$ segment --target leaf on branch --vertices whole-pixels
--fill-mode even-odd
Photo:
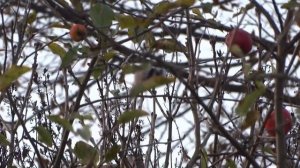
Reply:
[[[92,115],[87,114],[85,115],[77,113],[73,113],[73,115],[72,113],[70,117],[74,119],[79,119],[81,121],[88,120],[92,121],[90,120],[94,120],[93,119]]]
[[[54,122],[59,125],[63,127],[65,129],[70,130],[68,131],[73,131],[73,128],[69,121],[67,119],[63,118],[59,115],[51,115],[46,117],[51,121]]]
[[[145,64],[139,65],[126,64],[123,66],[122,66],[121,70],[122,68],[122,73],[125,74],[136,73],[134,72],[145,70],[150,69],[150,64],[146,63]]]
[[[58,44],[54,42],[53,42],[48,45],[48,46],[52,53],[53,53],[61,57],[62,59],[66,54],[66,53],[65,49]]]
[[[79,47],[73,47],[75,48],[70,48],[66,54],[62,57],[62,61],[61,66],[62,68],[66,68],[70,65],[71,65],[73,61],[77,58],[78,52],[77,54],[78,48]]]
[[[247,94],[239,103],[237,109],[236,107],[236,111],[239,115],[243,116],[246,115],[249,111],[249,110],[252,106],[256,102],[258,98],[264,94],[266,89],[263,83],[261,82],[256,81],[255,83],[257,88],[252,92]]]
[[[249,127],[253,126],[259,118],[260,114],[258,110],[254,109],[256,110],[249,111],[246,115],[246,117],[241,125],[241,130],[244,130],[248,128]]]
[[[39,127],[35,127],[36,130],[38,134],[38,139],[42,142],[46,144],[47,146],[51,147],[52,145],[52,136],[50,132],[49,133],[48,129],[42,126],[37,126]]]
[[[236,163],[236,162],[228,158],[227,160],[226,158],[226,164],[228,168],[237,168]]]
[[[88,126],[84,126],[81,128],[77,129],[76,134],[81,135],[79,136],[86,140],[89,140],[91,138],[91,134],[90,127]]]
[[[174,82],[175,82],[176,78],[172,77],[156,76],[154,76],[144,81],[138,85],[134,86],[131,90],[130,95],[133,96],[137,96],[138,94],[151,89],[167,84]]]
[[[107,64],[105,63],[100,63],[96,65],[95,66],[93,69],[92,75],[95,79],[99,78],[102,74],[103,71],[107,68]]]
[[[0,75],[0,91],[2,91],[6,89],[8,87],[16,80],[22,75],[27,72],[31,70],[31,68],[23,66],[23,67],[18,66],[14,65],[12,65],[4,74]]]
[[[99,160],[99,154],[97,150],[92,146],[82,141],[78,141],[75,145],[74,150],[75,155],[79,158],[82,163],[85,164],[94,163],[94,166]]]
[[[143,116],[147,116],[148,114],[148,113],[142,110],[130,110],[132,111],[127,111],[121,114],[118,118],[118,123],[120,124],[124,124],[129,122],[135,119],[136,118],[142,117]]]
[[[211,3],[202,3],[202,7],[203,13],[211,13],[212,12],[213,4]]]
[[[108,6],[103,4],[97,3],[91,8],[90,13],[91,18],[96,27],[101,29],[105,29],[109,28],[112,24],[113,18],[114,20],[114,13],[112,9]]]
[[[192,11],[193,13],[201,18],[203,18],[203,17],[200,10],[197,8],[193,8]]]
[[[116,51],[111,50],[107,52],[106,52],[103,57],[104,61],[107,62],[117,56],[117,55]]]
[[[75,8],[77,11],[82,12],[83,12],[83,7],[81,2],[79,1],[81,0],[70,0],[72,4]]]
[[[286,3],[283,3],[281,7],[281,8],[290,10],[293,9],[295,9],[298,5],[299,7],[299,2],[298,2],[295,0],[291,0]]]
[[[28,24],[32,24],[36,19],[37,14],[36,11],[34,11],[30,13],[27,18],[27,22]]]
[[[1,134],[0,135],[0,144],[5,146],[9,146],[10,144],[10,143],[7,139],[5,135]]]
[[[120,27],[123,29],[133,27],[139,26],[136,24],[138,23],[138,19],[133,17],[133,16],[121,14],[120,15],[116,15],[116,18],[118,22]]]
[[[209,161],[207,154],[208,153],[204,150],[201,150],[201,155],[202,153],[201,158],[201,168],[207,168],[208,166],[208,159]]]
[[[186,51],[186,47],[175,39],[160,39],[156,41],[155,41],[151,47],[157,49],[161,49],[167,52],[184,52]]]
[[[120,151],[121,147],[118,145],[113,145],[112,147],[107,150],[104,157],[106,162],[108,162],[112,160],[117,158],[117,155]]]
[[[191,6],[195,3],[195,0],[178,0],[174,2],[177,4],[175,5],[181,6],[179,7],[187,8]]]
[[[174,3],[166,1],[163,1],[159,3],[154,6],[153,13],[155,16],[160,15],[166,14],[167,13],[172,9],[177,7],[178,6]]]

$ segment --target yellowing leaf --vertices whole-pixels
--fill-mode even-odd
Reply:
[[[123,124],[129,122],[134,119],[137,118],[148,115],[148,113],[142,110],[134,110],[130,111],[127,111],[121,114],[118,119],[118,123]]]
[[[129,37],[133,37],[133,40],[131,40],[135,43],[141,43],[144,39],[145,41],[145,34],[139,34],[142,32],[146,30],[146,28],[144,27],[146,23],[141,23],[139,26],[135,27],[131,27],[128,29],[128,33]]]
[[[145,70],[150,69],[150,65],[146,63],[147,64],[138,65],[126,64],[123,66],[122,66],[121,70],[122,68],[122,73],[125,74],[136,73],[134,72]]]
[[[186,51],[186,47],[176,40],[174,39],[160,39],[156,41],[155,41],[153,45],[150,47],[157,49],[161,49],[167,52],[184,52]]]
[[[32,24],[36,19],[37,13],[34,11],[32,12],[28,15],[27,22],[28,24]]]
[[[175,78],[171,77],[158,76],[154,76],[144,81],[138,85],[134,86],[131,90],[130,94],[131,96],[135,96],[138,95],[138,94],[151,89],[167,84],[168,84],[175,81]]]
[[[52,145],[52,136],[50,132],[46,128],[42,126],[37,126],[39,127],[35,127],[36,130],[38,134],[38,139],[42,142],[46,144],[47,146],[51,147]]]
[[[49,48],[52,52],[53,53],[61,57],[62,59],[66,54],[66,53],[65,49],[58,44],[54,42],[50,43],[48,46]]]
[[[60,23],[62,22],[54,22],[52,23],[51,24],[49,27],[54,28],[61,28],[68,29],[71,27],[65,24]]]
[[[232,44],[229,50],[234,56],[240,57],[244,57],[245,55],[241,48],[236,44]]]
[[[255,123],[259,118],[260,114],[258,110],[251,110],[253,111],[249,111],[246,116],[246,117],[241,125],[241,129],[244,130],[251,126],[253,126]]]
[[[202,16],[200,10],[198,8],[194,8],[193,7],[192,12],[198,16]]]
[[[195,2],[195,0],[178,0],[174,2],[179,6],[186,8],[192,6]]]
[[[104,54],[103,58],[105,62],[107,62],[116,56],[117,56],[116,52],[114,51],[108,51],[108,52]]]
[[[124,28],[128,28],[137,26],[137,19],[129,15],[125,15],[121,14],[122,15],[117,15],[116,18],[117,19],[120,26],[120,27],[124,29]]]
[[[24,66],[22,67],[14,65],[8,69],[4,74],[0,75],[0,91],[2,91],[8,87],[16,80],[22,75],[32,69],[28,68],[30,67],[24,67]]]
[[[154,7],[153,11],[154,15],[160,15],[168,13],[170,9],[175,8],[176,6],[176,4],[171,2],[165,1],[163,1],[161,2],[154,6]]]

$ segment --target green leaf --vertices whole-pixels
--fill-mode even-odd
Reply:
[[[175,39],[160,39],[156,41],[155,41],[153,45],[150,47],[157,49],[161,49],[167,52],[184,52],[186,51],[186,47]]]
[[[77,129],[76,133],[80,135],[83,139],[88,140],[91,138],[91,133],[89,128],[91,127],[88,126],[84,126],[81,128]]]
[[[176,6],[176,4],[171,2],[165,1],[163,1],[155,5],[153,11],[154,15],[160,15],[168,13],[170,9],[175,8]]]
[[[132,120],[136,118],[142,117],[143,116],[147,116],[148,114],[148,113],[142,110],[130,110],[132,111],[127,111],[121,114],[118,119],[118,123],[123,124],[124,124],[131,121]]]
[[[75,8],[77,11],[82,12],[83,12],[83,7],[81,2],[79,1],[81,0],[70,0],[72,4]]]
[[[61,126],[65,129],[70,130],[68,131],[73,131],[73,128],[69,121],[66,119],[60,117],[62,116],[58,115],[51,115],[46,117],[51,121],[56,123]]]
[[[243,72],[245,76],[246,79],[250,78],[249,77],[249,75],[251,71],[251,64],[247,63],[245,63],[243,67]]]
[[[27,18],[27,22],[28,24],[32,24],[36,19],[37,14],[36,11],[34,11],[30,13]]]
[[[236,107],[236,111],[239,115],[243,116],[247,114],[252,106],[257,100],[258,98],[264,94],[266,89],[263,83],[261,82],[256,81],[255,83],[257,88],[252,92],[247,94],[239,103],[237,109]]]
[[[48,46],[49,48],[52,52],[53,53],[61,57],[62,59],[66,54],[66,53],[65,49],[58,44],[54,42],[50,43]]]
[[[113,145],[110,149],[109,148],[107,152],[106,152],[104,157],[106,162],[108,162],[112,160],[117,158],[118,151],[119,153],[121,148],[119,145]]]
[[[97,28],[104,28],[104,29],[108,28],[112,25],[112,21],[114,18],[114,13],[112,9],[108,6],[103,4],[97,3],[91,8],[90,13],[91,18],[93,22]]]
[[[136,27],[132,27],[128,28],[128,33],[129,37],[133,37],[132,42],[137,43],[141,43],[144,39],[145,41],[145,38],[146,34],[141,34],[141,35],[139,34],[143,32],[148,28],[143,27],[145,26],[143,25],[147,23],[141,23],[140,25]]]
[[[244,130],[248,128],[249,127],[253,126],[259,118],[260,114],[258,110],[252,110],[248,112],[247,111],[246,117],[242,123],[241,126],[241,130]]]
[[[5,135],[1,134],[0,135],[0,144],[5,146],[9,146],[10,144],[10,143],[7,139]]]
[[[235,161],[234,161],[230,159],[226,159],[226,164],[228,168],[236,168],[237,167]]]
[[[270,146],[264,146],[262,149],[263,152],[273,155],[276,155],[276,148],[274,148]]]
[[[93,72],[92,73],[93,77],[97,79],[102,73],[106,68],[106,65],[108,64],[99,64],[94,67],[96,68],[93,68]]]
[[[198,16],[201,16],[202,17],[201,11],[197,8],[193,8],[192,11],[192,12]]]
[[[202,3],[202,7],[203,13],[211,13],[213,5],[212,3]]]
[[[123,29],[125,28],[136,27],[137,25],[137,21],[138,23],[137,19],[129,15],[120,14],[122,15],[117,15],[116,18],[120,27]]]
[[[156,76],[154,76],[144,81],[140,84],[135,86],[131,89],[130,95],[133,96],[137,96],[138,94],[151,89],[167,84],[174,82],[176,79],[173,77]]]
[[[285,3],[282,4],[281,8],[291,10],[291,9],[295,9],[296,7],[300,5],[296,0],[290,0],[289,2]]]
[[[78,157],[83,164],[94,163],[94,166],[99,160],[99,154],[97,150],[95,148],[88,144],[82,141],[78,141],[75,145],[74,150],[75,155]]]
[[[150,68],[150,64],[145,63],[147,64],[138,65],[126,64],[123,66],[122,66],[121,70],[122,68],[122,73],[125,74],[135,73],[135,72],[149,69]]]
[[[188,7],[192,6],[195,2],[195,0],[178,0],[174,2],[176,3],[175,4],[181,7],[187,8]]]
[[[62,61],[61,66],[62,68],[66,68],[71,65],[71,64],[77,57],[77,55],[78,47],[73,47],[75,48],[70,48],[66,54],[64,54],[66,55],[62,57]]]
[[[114,51],[108,51],[108,52],[104,54],[103,58],[105,62],[107,62],[116,56],[117,56],[117,53]]]
[[[78,119],[82,121],[87,120],[93,120],[93,117],[90,115],[89,114],[83,115],[76,113],[72,114],[71,113],[71,117],[75,119]]]
[[[51,147],[52,145],[52,136],[50,132],[49,133],[48,129],[42,126],[37,126],[39,127],[35,127],[36,130],[38,134],[38,139],[42,142],[46,144],[47,146]]]
[[[2,91],[8,87],[16,80],[22,75],[27,72],[31,70],[29,67],[24,67],[26,66],[20,67],[21,66],[12,65],[4,74],[0,75],[0,91]]]
[[[207,154],[205,150],[202,150],[201,155],[202,153],[201,162],[201,168],[207,168],[208,166],[208,159]]]

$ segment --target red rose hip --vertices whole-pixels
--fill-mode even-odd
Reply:
[[[241,29],[234,29],[228,33],[225,38],[225,42],[230,51],[234,56],[239,57],[240,57],[250,52],[252,48],[252,44],[253,44],[251,37],[249,33]]]
[[[87,32],[87,30],[85,26],[81,24],[73,24],[71,28],[69,34],[70,32],[71,39],[77,42],[81,41],[86,38]]]
[[[267,132],[270,136],[275,136],[276,134],[276,129],[275,122],[276,124],[275,117],[276,113],[274,110],[268,117],[264,127]],[[286,134],[291,130],[292,126],[292,117],[290,113],[285,109],[282,109],[283,125],[284,134]]]

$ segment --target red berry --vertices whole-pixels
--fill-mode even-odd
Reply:
[[[241,29],[234,29],[228,33],[225,38],[225,42],[229,49],[231,51],[234,56],[239,57],[248,53],[251,51],[253,42],[252,41],[251,37],[249,33]],[[240,53],[234,49],[232,48],[237,45],[242,52],[243,53]]]
[[[86,38],[87,32],[87,30],[85,26],[81,24],[73,24],[70,30],[70,35],[72,40],[77,41],[75,42],[81,41]]]
[[[275,136],[276,134],[276,129],[275,122],[276,124],[275,117],[276,113],[274,110],[268,117],[264,127],[266,131],[267,131],[270,136]],[[283,122],[284,122],[283,126],[284,132],[284,134],[286,134],[291,130],[292,126],[292,119],[291,115],[286,109],[282,109],[282,116],[284,120]]]

